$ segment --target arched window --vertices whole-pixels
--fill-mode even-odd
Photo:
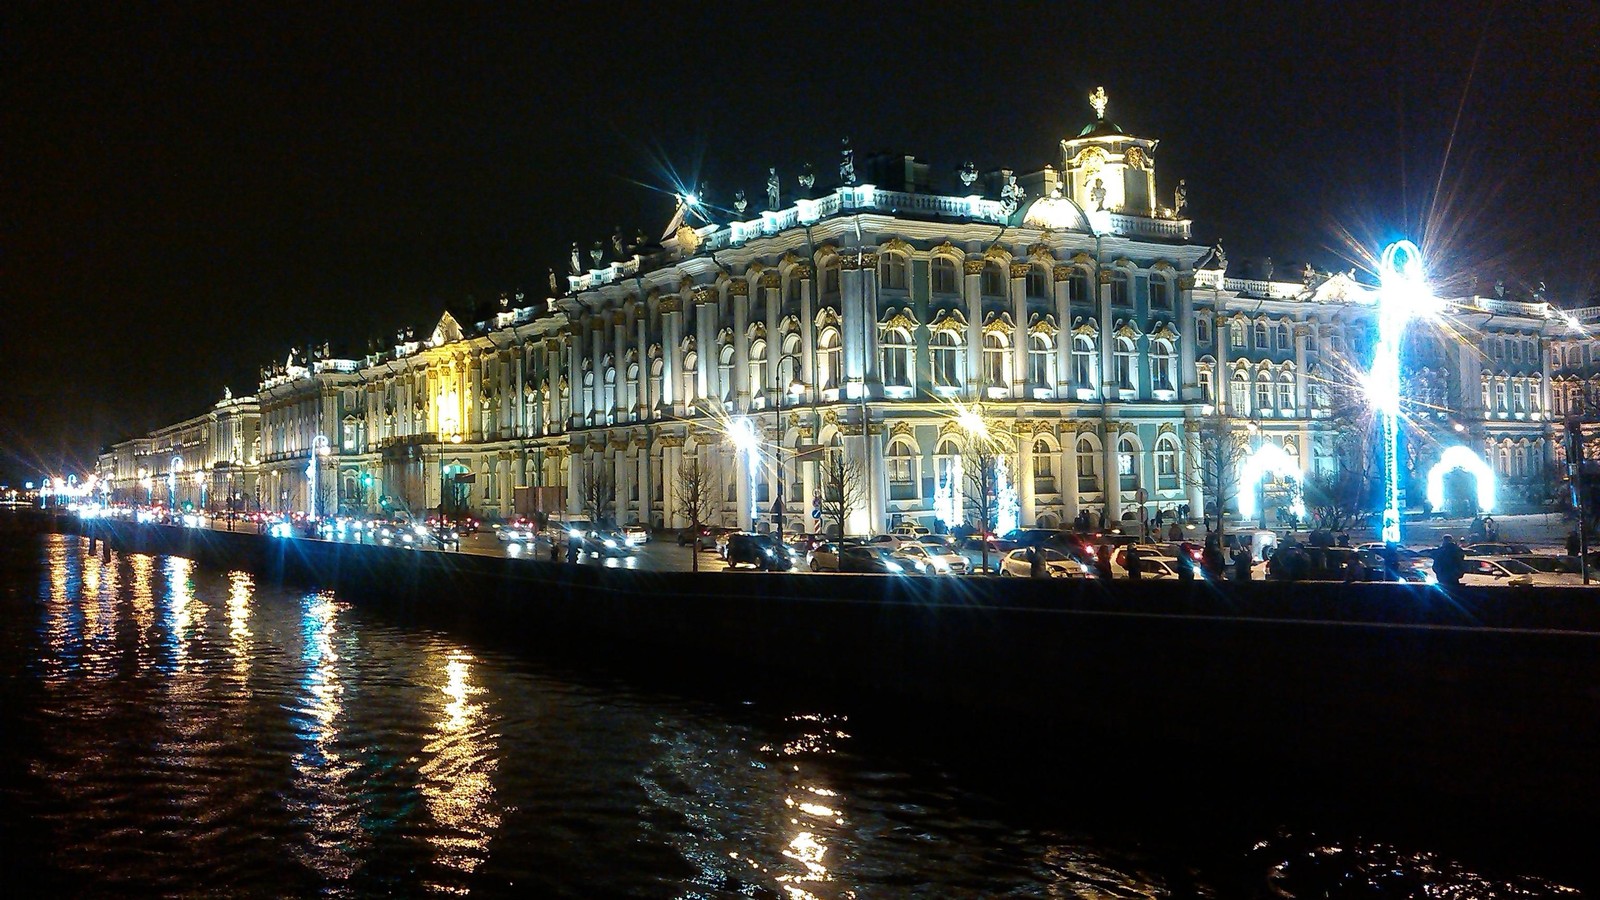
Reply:
[[[1101,491],[1101,486],[1098,469],[1098,450],[1088,437],[1080,437],[1076,444],[1076,452],[1078,483],[1079,493],[1093,493]]]
[[[1272,409],[1272,377],[1269,372],[1263,371],[1257,374],[1255,385],[1255,407],[1256,411],[1264,413]]]
[[[1005,268],[999,263],[995,261],[990,261],[983,266],[981,281],[981,292],[984,297],[995,298],[1007,296],[1007,274]]]
[[[1026,296],[1032,300],[1045,300],[1050,298],[1051,273],[1041,266],[1031,266],[1028,271],[1026,282]]]
[[[902,438],[892,442],[886,453],[886,459],[891,500],[915,500],[918,496],[916,451],[910,442]]]
[[[802,343],[799,335],[791,333],[784,336],[782,343],[783,354],[778,363],[778,380],[776,386],[778,390],[793,394],[793,387],[800,382],[799,364],[802,351]]]
[[[1119,439],[1117,450],[1117,459],[1120,490],[1125,491],[1137,491],[1140,485],[1137,460],[1138,452],[1136,444],[1130,436],[1124,436]]]
[[[687,402],[693,402],[699,398],[698,389],[698,355],[695,351],[691,350],[685,353],[684,357],[683,370],[686,383],[684,398]]]
[[[1054,340],[1050,335],[1042,333],[1030,334],[1028,360],[1029,366],[1028,381],[1031,386],[1042,388],[1052,388],[1056,382]]]
[[[1053,494],[1057,491],[1053,462],[1055,452],[1047,441],[1039,439],[1034,441],[1032,448],[1032,462],[1035,494]]]
[[[984,370],[987,387],[1007,387],[1010,382],[1010,347],[1006,335],[993,331],[984,334],[983,339]]]
[[[1278,345],[1277,349],[1281,351],[1287,351],[1292,349],[1292,340],[1290,327],[1285,323],[1280,323],[1277,328],[1277,337]]]
[[[1118,387],[1123,390],[1134,390],[1136,386],[1134,376],[1136,350],[1132,339],[1127,337],[1116,337],[1114,348],[1115,376]]]
[[[1113,271],[1111,283],[1112,304],[1131,307],[1133,301],[1132,290],[1132,277],[1127,271]]]
[[[1158,273],[1151,275],[1149,283],[1150,289],[1150,304],[1152,308],[1170,309],[1172,294],[1170,280],[1164,275]]]
[[[831,326],[821,332],[818,341],[818,382],[823,390],[835,390],[839,388],[842,377],[842,348],[839,332]]]
[[[930,342],[932,370],[933,378],[936,384],[942,387],[957,387],[959,383],[958,361],[960,353],[957,336],[953,331],[941,330],[933,335]]]
[[[1249,401],[1249,377],[1243,370],[1235,372],[1230,383],[1229,412],[1234,415],[1242,415],[1246,416],[1250,414]]]
[[[635,413],[639,403],[640,375],[640,366],[636,363],[629,363],[626,380],[623,387],[625,412],[631,416]]]
[[[748,378],[748,394],[752,399],[764,397],[769,387],[767,377],[768,372],[767,363],[767,342],[763,339],[756,339],[749,345]]]
[[[735,350],[731,344],[724,344],[719,352],[718,373],[718,383],[724,403],[731,402],[733,398],[734,382]]]
[[[1178,486],[1178,446],[1175,439],[1170,435],[1163,435],[1156,444],[1155,456],[1157,488],[1161,490],[1176,490]]]
[[[1269,335],[1267,323],[1263,320],[1258,320],[1254,323],[1253,336],[1255,349],[1260,350],[1270,350]]]
[[[1542,410],[1543,384],[1542,376],[1536,375],[1529,379],[1528,396],[1528,409],[1532,412],[1538,412]],[[1443,388],[1441,388],[1440,406],[1444,404]]]
[[[1526,444],[1522,442],[1518,442],[1514,449],[1512,474],[1515,478],[1525,478],[1528,473],[1528,449]]]
[[[1503,378],[1495,378],[1493,387],[1494,391],[1494,411],[1502,415],[1506,413],[1508,408],[1507,395],[1507,380]]]
[[[909,386],[911,382],[912,363],[911,342],[909,333],[904,328],[888,328],[883,331],[880,343],[882,376],[882,383],[887,386]]]
[[[1285,371],[1279,374],[1277,385],[1277,406],[1282,416],[1292,416],[1295,411],[1294,382],[1292,373]]]
[[[662,400],[662,381],[664,370],[664,361],[659,357],[651,359],[649,368],[650,374],[649,392],[645,403],[652,408]]]
[[[1202,402],[1211,405],[1215,405],[1214,374],[1210,368],[1198,370],[1198,381]]]
[[[1090,389],[1095,388],[1095,362],[1096,350],[1093,338],[1082,333],[1073,336],[1072,343],[1073,380],[1079,388]]]
[[[956,294],[960,291],[956,262],[949,257],[934,257],[931,263],[931,291],[936,294]]]
[[[1176,353],[1171,341],[1164,339],[1157,339],[1150,344],[1152,390],[1174,391],[1173,372],[1176,362]]]
[[[879,271],[880,287],[892,290],[906,290],[908,281],[907,276],[907,263],[904,254],[891,252],[880,254]]]
[[[1209,345],[1212,340],[1212,323],[1210,317],[1205,315],[1201,315],[1196,317],[1196,338],[1198,343],[1204,345]]]
[[[1503,444],[1496,455],[1496,470],[1497,474],[1503,477],[1509,477],[1510,473],[1510,454],[1508,446]]]

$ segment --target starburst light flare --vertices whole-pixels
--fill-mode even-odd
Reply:
[[[1381,537],[1384,542],[1400,542],[1400,516],[1398,462],[1398,422],[1401,388],[1400,379],[1402,342],[1406,328],[1413,319],[1435,313],[1441,304],[1431,291],[1424,274],[1421,251],[1414,242],[1403,240],[1387,245],[1380,258],[1379,273],[1381,284],[1378,296],[1379,338],[1367,384],[1370,401],[1382,418],[1383,434],[1385,502]]]

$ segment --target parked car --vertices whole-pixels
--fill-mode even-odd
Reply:
[[[905,574],[905,569],[901,561],[895,559],[890,551],[880,546],[862,545],[844,546],[839,556],[840,571],[850,573]]]
[[[1058,550],[1044,548],[1037,551],[1044,554],[1047,573],[1051,578],[1077,578],[1088,577],[1088,572],[1079,561]],[[1032,565],[1028,548],[1019,548],[1006,554],[1000,564],[1000,575],[1004,577],[1032,577]]]
[[[1577,583],[1581,583],[1582,563],[1580,557],[1552,554],[1526,554],[1512,557],[1544,574],[1577,576]],[[1600,573],[1591,566],[1591,578]]]
[[[921,574],[966,574],[968,567],[968,562],[964,557],[941,546],[924,543],[902,543],[898,549],[893,552],[894,556],[909,563],[909,568]]]
[[[923,526],[910,523],[900,523],[890,530],[890,534],[912,540],[921,541],[931,534],[931,530]]]
[[[736,531],[728,536],[725,557],[730,568],[744,565],[767,571],[787,571],[794,567],[790,549],[783,545],[773,536]]]
[[[1126,562],[1127,554],[1130,547],[1137,547],[1142,557],[1146,559],[1172,557],[1165,549],[1157,545],[1145,544],[1132,544],[1118,547],[1113,550],[1112,567],[1114,577],[1125,577],[1128,573]]]
[[[636,546],[648,543],[651,539],[651,531],[641,523],[633,523],[623,527],[621,531],[625,539],[632,545]]]
[[[1469,556],[1515,556],[1532,554],[1531,548],[1524,544],[1505,542],[1481,542],[1466,545],[1462,548],[1464,553]]]
[[[866,540],[866,544],[877,547],[881,547],[896,551],[903,543],[916,543],[916,538],[911,536],[891,533],[886,533],[870,537]]]
[[[1178,559],[1168,556],[1158,556],[1154,557],[1144,557],[1140,560],[1141,578],[1178,578]]]

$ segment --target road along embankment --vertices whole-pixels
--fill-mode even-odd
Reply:
[[[1600,791],[1600,591],[1585,589],[1483,589],[1452,592],[1401,584],[1095,582],[649,572],[98,521],[83,531],[124,550],[184,555],[204,564],[247,568],[266,578],[337,590],[354,602],[388,606],[403,618],[660,670],[699,669],[740,684],[797,688],[818,699],[892,710],[925,727],[929,743],[987,742],[1020,756],[1138,760],[1204,776],[1272,771],[1309,774],[1355,791],[1463,802],[1485,814],[1592,823]]]

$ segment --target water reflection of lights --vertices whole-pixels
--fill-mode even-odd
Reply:
[[[354,774],[355,763],[341,758],[338,747],[343,688],[336,665],[339,660],[334,641],[340,605],[328,592],[307,595],[302,602],[302,660],[304,667],[295,733],[303,744],[293,762],[299,794],[289,803],[298,823],[306,828],[306,843],[295,851],[302,863],[328,878],[347,880],[356,868],[356,853],[366,838],[359,809],[347,797],[346,779]]]
[[[448,653],[444,661],[443,681],[436,698],[444,700],[438,709],[440,715],[427,739],[419,772],[421,779],[420,789],[432,817],[442,827],[428,837],[440,866],[468,875],[486,859],[489,841],[500,825],[501,817],[495,802],[494,774],[496,770],[498,746],[488,726],[485,706],[474,699],[486,691],[471,682],[473,656],[457,649]],[[463,889],[448,885],[431,885],[437,890],[465,893]]]
[[[187,660],[187,643],[193,622],[195,598],[191,577],[194,566],[193,560],[174,556],[166,558],[165,571],[168,581],[168,601],[166,615],[169,647],[174,663],[181,668]]]
[[[235,672],[240,675],[248,668],[250,632],[248,623],[254,584],[249,572],[235,571],[228,574],[230,585],[228,603],[229,625],[229,652],[233,659]]]

